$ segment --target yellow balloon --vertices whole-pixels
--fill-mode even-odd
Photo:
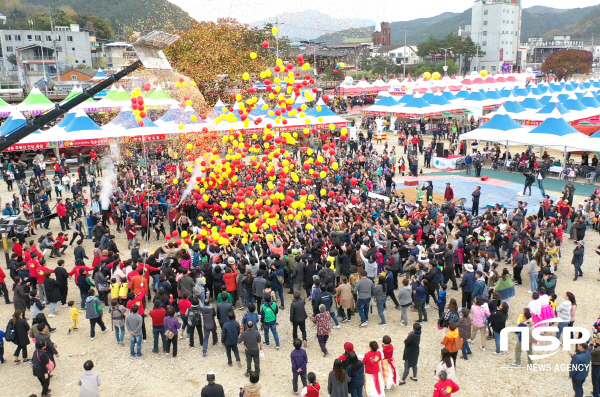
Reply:
[[[180,130],[184,129],[184,125],[183,124],[179,124],[178,127]]]
[[[250,55],[251,59],[256,59],[258,57],[257,53],[253,52],[251,52]]]
[[[337,162],[333,162],[332,165],[332,169],[337,170],[339,168],[339,164]]]
[[[328,174],[324,171],[321,171],[319,175],[320,175],[320,178],[324,179],[327,175]]]
[[[432,75],[432,79],[435,80],[439,80],[439,79],[441,76],[439,72],[434,72]]]
[[[174,179],[173,182],[173,184],[178,184],[179,183],[178,179]]]
[[[426,80],[429,80],[431,77],[431,73],[429,72],[425,72],[422,77]]]
[[[305,226],[307,230],[310,230],[314,227],[310,224],[306,224],[306,226]]]
[[[188,236],[188,232],[186,231],[182,231],[181,236],[184,238]]]
[[[272,33],[273,35],[277,35],[278,33],[278,29],[277,27],[273,27],[272,29]]]
[[[321,189],[320,191],[320,195],[324,196],[325,194],[326,196],[327,192],[325,189]]]
[[[480,73],[480,74],[482,77],[486,77],[488,74],[487,70],[482,70]]]
[[[242,76],[244,80],[249,80],[250,77],[248,73],[246,71]]]

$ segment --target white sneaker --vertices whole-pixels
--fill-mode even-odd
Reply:
[[[341,328],[341,326],[340,325],[336,325],[332,328],[337,329]]]
[[[179,335],[179,339],[183,339],[183,335],[181,332]]]
[[[529,291],[526,292],[530,294],[533,292],[529,290]]]
[[[494,351],[491,353],[495,355],[499,355],[502,353],[496,353],[498,352]]]
[[[486,348],[485,347],[481,347],[481,349],[484,353],[486,350]]]
[[[47,315],[49,316],[48,317],[52,318],[57,316],[55,315],[57,314],[51,313]]]
[[[425,305],[425,309],[429,309],[431,307],[429,305]]]
[[[472,339],[468,339],[467,342],[471,343],[474,341]]]
[[[63,307],[68,307],[68,304],[64,304],[60,306],[62,307],[65,308]]]

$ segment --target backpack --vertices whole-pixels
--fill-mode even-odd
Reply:
[[[284,277],[276,273],[277,281],[278,279],[279,284],[283,286],[284,284]]]
[[[454,339],[452,342],[452,346],[453,350],[458,352],[459,351],[462,349],[464,343],[463,339],[459,337],[459,338]]]
[[[202,289],[199,284],[195,284],[192,291],[192,297],[196,297],[194,298],[200,297],[202,290]]]
[[[40,247],[43,241],[46,237],[46,235],[42,235],[38,238],[37,242],[38,240],[38,244],[40,244]]]
[[[189,326],[195,326],[200,324],[201,322],[201,313],[199,309],[194,309],[190,308],[187,312],[187,321]]]
[[[13,324],[12,319],[8,322],[6,329],[5,336],[5,340],[8,342],[14,342],[16,338],[16,331]]]

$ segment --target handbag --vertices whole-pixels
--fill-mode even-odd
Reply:
[[[98,291],[103,292],[111,291],[110,290],[110,284],[107,282],[102,282],[98,283]]]
[[[49,361],[46,365],[46,367],[48,371],[48,373],[52,373],[54,371],[55,367],[55,364],[50,358]],[[39,362],[40,360],[39,355],[39,351],[36,352],[38,360]]]
[[[166,338],[168,338],[170,340],[174,338],[175,336],[175,335],[172,331],[168,330],[164,332],[164,334]]]

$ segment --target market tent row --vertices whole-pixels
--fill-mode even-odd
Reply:
[[[56,125],[45,131],[39,130],[23,139],[18,143],[10,147],[8,151],[58,148],[82,146],[105,145],[115,142],[127,142],[156,141],[165,140],[174,135],[203,131],[206,124],[191,107],[183,110],[175,117],[168,112],[163,117],[155,123],[148,119],[144,119],[143,126],[140,126],[133,111],[128,107],[123,109],[110,123],[100,127],[81,109],[73,109]],[[25,117],[19,112],[15,110],[0,128],[0,135],[6,135],[26,123]]]
[[[600,151],[600,133],[596,133],[590,136],[585,135],[574,128],[565,120],[559,110],[555,109],[541,124],[535,127],[518,125],[504,110],[499,112],[477,129],[460,135],[459,140],[479,140],[489,142],[497,142],[508,145],[522,145],[554,148],[566,152],[583,150],[588,151]]]

